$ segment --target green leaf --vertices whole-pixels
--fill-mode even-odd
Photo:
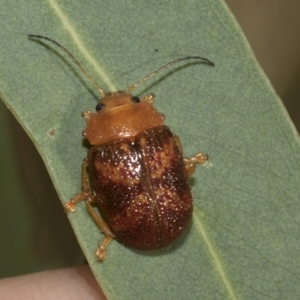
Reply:
[[[102,235],[87,213],[82,203],[74,214],[68,215],[83,250],[94,273],[109,299],[296,299],[300,293],[299,274],[300,203],[299,176],[299,138],[283,106],[258,65],[243,35],[224,3],[216,0],[160,1],[71,1],[32,1],[28,4],[1,0],[0,88],[1,97],[31,137],[45,162],[62,202],[66,202],[80,190],[80,165],[88,150],[82,143],[81,131],[86,127],[80,113],[94,107],[99,96],[75,65],[55,46],[46,42],[26,39],[27,34],[40,34],[55,39],[69,49],[106,91],[124,89],[147,74],[175,58],[187,55],[199,55],[209,58],[217,65],[213,68],[202,63],[185,63],[157,76],[136,90],[140,95],[155,92],[157,109],[166,115],[166,122],[181,139],[187,157],[200,150],[209,154],[210,160],[206,167],[198,168],[192,180],[194,200],[193,222],[185,234],[168,249],[151,252],[134,251],[114,242],[108,247],[108,258],[103,264],[95,261],[94,252]]]

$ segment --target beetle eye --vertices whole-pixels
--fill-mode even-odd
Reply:
[[[131,98],[132,102],[136,103],[140,103],[140,99],[138,97],[134,96]]]
[[[95,109],[97,112],[103,109],[104,108],[104,104],[102,103],[98,103],[95,108]]]

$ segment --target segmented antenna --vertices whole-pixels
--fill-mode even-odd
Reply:
[[[177,63],[185,60],[194,59],[199,59],[207,62],[209,65],[214,66],[215,64],[211,61],[206,58],[205,58],[198,56],[187,56],[189,57],[185,57],[177,59],[168,63],[157,70],[151,73],[141,80],[134,84],[128,87],[128,93],[131,93],[137,86],[146,81],[153,76],[169,67],[170,66]]]
[[[82,66],[79,62],[65,47],[61,45],[57,42],[56,41],[44,36],[38,35],[28,34],[29,38],[37,38],[44,39],[51,42],[63,50],[73,61],[80,69],[84,74],[92,83],[96,88],[101,96],[104,97],[105,93],[103,89],[99,87],[99,86],[95,81],[89,74]],[[132,85],[128,87],[128,93],[131,93],[137,86],[146,81],[153,76],[169,67],[170,66],[179,62],[186,60],[195,59],[199,59],[204,61],[208,63],[209,65],[214,66],[214,63],[206,58],[205,58],[198,56],[187,56],[189,57],[185,57],[177,59],[168,63],[157,70],[151,73],[145,77],[143,79]]]
[[[27,36],[30,38],[37,38],[44,39],[51,42],[62,49],[73,61],[80,69],[85,75],[92,83],[96,88],[101,96],[104,97],[105,95],[105,93],[103,89],[99,87],[99,86],[89,74],[81,65],[77,59],[63,46],[61,45],[57,42],[56,41],[44,36],[31,34]]]

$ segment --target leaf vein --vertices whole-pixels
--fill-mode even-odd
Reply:
[[[49,3],[54,10],[57,15],[60,19],[65,28],[71,36],[75,44],[76,44],[78,48],[87,60],[92,64],[96,71],[100,76],[108,87],[109,91],[115,91],[117,90],[115,86],[112,82],[110,78],[104,70],[102,66],[98,64],[96,60],[90,53],[79,36],[77,31],[70,20],[68,18],[61,8],[55,0],[48,0]]]

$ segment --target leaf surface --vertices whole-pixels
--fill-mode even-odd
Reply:
[[[78,239],[97,278],[109,299],[296,299],[300,293],[299,274],[300,203],[299,176],[299,138],[283,106],[256,61],[244,37],[232,16],[222,1],[191,0],[166,2],[156,1],[126,1],[122,2],[104,1],[46,1],[14,2],[1,0],[0,90],[1,97],[31,137],[43,158],[62,201],[66,202],[80,189],[80,165],[87,151],[80,135],[85,126],[81,113],[95,106],[99,96],[77,67],[55,46],[46,42],[26,39],[27,34],[40,34],[55,39],[69,49],[106,91],[123,90],[147,74],[173,59],[188,55],[198,55],[209,58],[217,65],[213,68],[200,62],[188,62],[174,67],[150,80],[135,91],[139,96],[153,91],[156,96],[156,108],[165,114],[167,125],[180,137],[186,157],[202,150],[210,155],[210,160],[206,167],[199,167],[192,179],[194,202],[193,222],[184,235],[168,249],[151,252],[132,251],[114,241],[108,248],[108,258],[103,264],[95,261],[94,252],[102,236],[81,203],[76,213],[68,215]]]

